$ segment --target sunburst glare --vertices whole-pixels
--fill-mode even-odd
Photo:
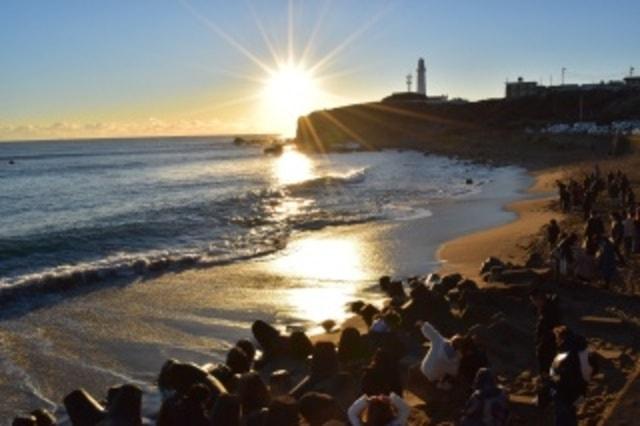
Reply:
[[[269,118],[277,129],[287,135],[293,134],[297,118],[310,112],[319,105],[324,103],[323,94],[317,81],[309,70],[305,69],[303,65],[290,62],[285,64],[270,72],[264,83],[262,95],[265,109],[268,113]]]
[[[328,69],[335,66],[336,57],[374,25],[389,8],[385,7],[347,34],[338,45],[318,56],[312,54],[325,17],[328,13],[330,2],[325,2],[311,30],[298,33],[294,22],[295,10],[293,1],[287,1],[287,10],[288,20],[286,28],[287,34],[286,46],[279,46],[274,41],[279,39],[267,29],[259,17],[260,13],[248,2],[248,8],[270,56],[272,60],[265,60],[255,51],[244,45],[211,19],[198,11],[188,0],[180,0],[187,10],[200,22],[254,64],[260,74],[245,75],[239,71],[235,77],[251,81],[259,79],[261,87],[250,96],[235,102],[246,103],[254,103],[258,100],[259,110],[257,127],[271,133],[279,133],[284,137],[294,136],[298,118],[314,110],[326,108],[338,103],[344,103],[345,99],[329,92],[323,84],[332,76],[344,74],[344,70],[334,71]],[[198,112],[203,114],[210,112],[208,108]],[[296,46],[304,46],[296,53]],[[284,49],[286,54],[281,54]]]

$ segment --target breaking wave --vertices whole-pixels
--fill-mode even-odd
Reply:
[[[344,185],[350,185],[364,182],[366,176],[367,168],[361,168],[345,174],[329,174],[313,178],[297,183],[287,185],[286,188],[290,192],[295,194],[324,189]]]

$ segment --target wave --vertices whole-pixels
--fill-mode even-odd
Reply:
[[[290,193],[298,193],[344,185],[349,185],[361,183],[365,180],[366,176],[367,168],[361,168],[345,174],[329,174],[322,176],[312,178],[298,183],[290,184],[285,187]]]

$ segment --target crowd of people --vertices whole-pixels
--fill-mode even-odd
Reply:
[[[500,384],[486,348],[476,334],[454,314],[450,292],[457,289],[461,300],[466,294],[480,291],[474,283],[456,274],[428,279],[413,278],[404,283],[382,276],[379,285],[389,298],[382,310],[370,304],[354,303],[351,309],[361,316],[367,327],[364,333],[353,327],[344,327],[337,342],[319,340],[314,343],[302,330],[285,334],[263,321],[254,321],[252,328],[253,340],[241,340],[229,350],[224,363],[204,366],[170,360],[162,367],[157,384],[164,400],[154,422],[160,426],[295,426],[299,425],[322,426],[340,425],[395,426],[409,424],[412,409],[406,399],[408,382],[434,397],[425,404],[444,404],[450,420],[462,426],[506,426],[513,417],[508,394]],[[618,268],[640,249],[640,216],[628,178],[621,171],[603,176],[597,167],[581,181],[558,182],[560,205],[564,212],[579,211],[585,220],[583,235],[563,232],[555,219],[547,225],[546,234],[556,280],[602,281],[607,287],[613,283]],[[576,426],[578,407],[597,368],[585,338],[572,331],[564,322],[558,297],[538,281],[530,286],[528,297],[537,318],[531,346],[538,364],[527,368],[537,372],[539,384],[535,404],[541,409],[552,407],[555,426]],[[122,385],[110,389],[104,402],[99,402],[82,389],[72,392],[63,400],[71,425],[141,425],[142,391],[134,385]],[[40,410],[29,415],[15,418],[13,425],[52,425],[56,422],[49,413]],[[610,206],[609,223],[605,224],[602,205]]]
[[[229,350],[224,363],[204,366],[170,360],[163,366],[157,383],[164,401],[154,423],[160,426],[291,426],[304,425],[317,426],[344,425],[391,426],[408,424],[411,408],[404,398],[409,380],[416,383],[435,398],[425,403],[443,404],[454,422],[462,426],[501,426],[509,424],[511,416],[509,398],[504,388],[499,385],[484,347],[473,333],[454,333],[448,339],[438,329],[452,329],[456,323],[447,304],[446,293],[453,288],[469,288],[471,282],[454,273],[425,285],[424,280],[412,279],[408,284],[410,292],[407,296],[403,283],[383,277],[379,283],[391,300],[381,311],[370,304],[356,303],[353,308],[360,314],[369,329],[363,333],[352,327],[344,327],[336,344],[321,340],[314,343],[302,330],[285,334],[263,321],[255,321],[252,327],[253,341],[241,340]],[[573,333],[563,324],[556,297],[535,285],[528,296],[537,313],[536,350],[541,387],[537,398],[539,406],[553,405],[556,426],[577,426],[576,405],[585,392],[593,371],[585,339]],[[65,398],[64,405],[72,425],[141,425],[142,391],[132,384],[110,388],[105,402],[99,402],[83,390],[74,391]],[[14,425],[53,425],[56,421],[49,415],[41,411],[32,415],[15,418]],[[416,369],[409,368],[406,361],[420,358]],[[424,342],[430,342],[426,353],[422,350]]]
[[[551,220],[546,229],[547,240],[551,251],[552,264],[556,280],[560,282],[603,283],[608,289],[615,283],[623,283],[620,267],[626,266],[635,254],[640,253],[640,210],[637,205],[634,192],[626,175],[620,171],[608,173],[605,178],[597,165],[592,172],[585,175],[582,183],[570,178],[567,182],[557,181],[559,200],[561,208],[565,213],[580,212],[585,222],[583,232],[562,232],[556,220]]]

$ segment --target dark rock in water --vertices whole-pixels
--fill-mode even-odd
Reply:
[[[240,426],[240,421],[241,407],[239,397],[233,394],[223,394],[218,397],[210,414],[210,424],[216,426]]]
[[[269,405],[265,425],[263,426],[299,426],[299,410],[297,401],[289,396],[280,396],[272,400]]]
[[[180,395],[186,395],[190,388],[196,384],[203,384],[208,388],[214,397],[226,392],[225,388],[220,381],[199,366],[189,363],[184,363],[174,360],[167,360],[162,368],[158,380],[158,387],[162,390],[174,390]]]
[[[468,279],[464,279],[463,281],[459,282],[456,286],[457,288],[461,293],[467,291],[474,291],[478,290],[478,286],[475,282],[475,281]]]
[[[492,267],[497,266],[504,266],[504,261],[503,263],[500,259],[493,257],[489,257],[481,264],[480,273],[481,275],[490,271]]]
[[[35,417],[31,415],[27,416],[22,416],[14,418],[13,423],[12,421],[12,426],[37,426],[37,421]]]
[[[250,370],[251,366],[251,362],[244,350],[236,346],[230,349],[226,357],[226,364],[230,369],[233,374],[241,374],[246,372]]]
[[[469,178],[468,177],[465,181],[466,184],[469,185],[473,184],[474,183],[473,179]]]
[[[292,357],[299,360],[306,360],[308,356],[312,354],[313,350],[313,345],[311,341],[305,333],[301,331],[296,331],[291,334],[289,341],[290,343],[290,352]]]
[[[83,389],[79,389],[73,391],[66,396],[63,401],[67,414],[73,426],[80,426],[95,425],[105,419],[106,413],[103,407],[88,393]]]
[[[35,417],[37,426],[55,426],[57,422],[55,416],[45,409],[39,409],[32,412],[31,415]]]
[[[338,404],[334,398],[327,394],[316,392],[307,392],[299,401],[299,406],[301,414],[310,426],[323,426],[328,422],[332,420],[338,421],[345,418],[344,412],[340,408]]]
[[[442,290],[443,293],[447,293],[457,285],[463,278],[461,274],[457,273],[453,273],[444,276],[440,281],[438,288]]]
[[[255,348],[252,342],[246,339],[241,339],[236,343],[236,347],[237,346],[243,350],[252,363],[255,357]]]
[[[135,385],[125,384],[126,385],[117,386],[110,388],[107,395],[107,421],[117,425],[128,426],[138,426],[142,424],[141,412],[142,394],[142,390]]]
[[[544,261],[543,257],[539,253],[535,252],[531,254],[530,255],[524,265],[528,268],[539,268],[543,267],[545,262]]]
[[[281,369],[275,371],[271,373],[269,381],[269,386],[272,396],[286,395],[292,387],[293,385],[291,374],[286,369]]]

